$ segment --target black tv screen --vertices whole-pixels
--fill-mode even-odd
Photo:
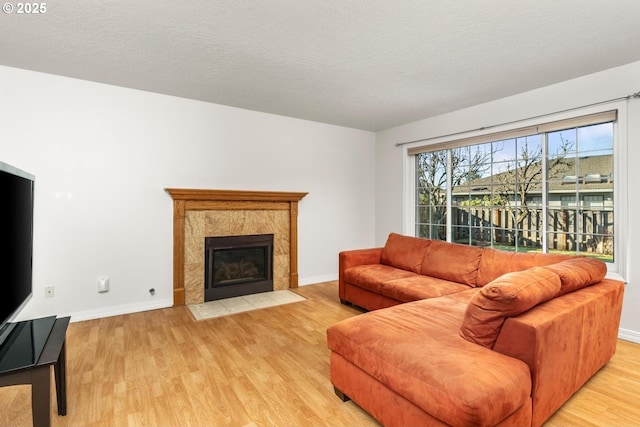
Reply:
[[[1,346],[8,325],[18,314],[32,295],[33,222],[34,192],[35,178],[28,173],[1,162],[0,163],[0,242],[3,249],[3,254],[0,258],[0,344]]]

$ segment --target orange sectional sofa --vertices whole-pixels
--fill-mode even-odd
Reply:
[[[342,302],[356,305],[371,311],[336,323],[326,331],[330,352],[330,376],[336,392],[344,400],[351,399],[386,426],[540,426],[614,355],[616,346],[624,286],[622,282],[605,278],[606,264],[588,257],[510,252],[417,238],[391,233],[384,247],[340,252],[339,257],[339,295]]]

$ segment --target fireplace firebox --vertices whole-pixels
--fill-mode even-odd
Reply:
[[[269,291],[273,291],[273,234],[229,236],[217,237],[205,237],[205,277],[204,300],[209,301]]]

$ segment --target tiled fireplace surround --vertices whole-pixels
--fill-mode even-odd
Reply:
[[[167,188],[166,190],[174,200],[174,233],[173,244],[174,250],[173,265],[174,273],[173,296],[174,306],[186,304],[196,304],[204,302],[204,245],[205,237],[213,237],[239,235],[274,234],[273,263],[273,286],[275,291],[298,287],[297,258],[297,226],[298,202],[308,193],[252,191],[183,189]]]

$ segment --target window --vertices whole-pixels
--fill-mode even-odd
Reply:
[[[506,132],[450,142],[436,146],[409,148],[409,154],[415,156],[415,235],[421,237],[515,251],[536,251],[588,255],[613,264],[615,255],[614,212],[614,127],[617,112],[611,111]]]
[[[546,190],[549,203],[548,214],[548,250],[565,252],[569,251],[584,255],[595,256],[611,263],[614,257],[614,218],[613,203],[614,181],[603,177],[613,176],[613,122],[598,124],[547,133],[547,162],[548,176]],[[559,195],[564,200],[560,207],[556,207],[553,203]],[[570,198],[569,203],[563,203]]]
[[[568,196],[566,195],[560,195],[560,206],[564,208],[571,207],[575,207],[576,205],[575,196],[573,195]],[[551,208],[552,207],[556,205],[552,200],[549,204]]]

